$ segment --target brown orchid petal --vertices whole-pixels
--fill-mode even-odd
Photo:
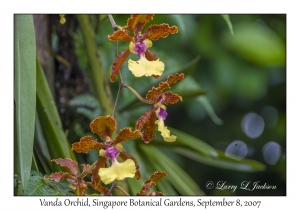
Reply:
[[[128,33],[125,29],[124,30],[120,30],[116,31],[111,35],[108,35],[108,39],[111,41],[122,41],[120,40],[127,41],[133,41],[133,39]]]
[[[77,180],[76,178],[75,182],[71,182],[69,186],[71,189],[76,190],[77,186]]]
[[[156,111],[156,108],[153,108],[149,110],[144,113],[137,121],[135,127],[135,129],[140,130],[143,128],[146,122],[147,121],[148,121],[152,113]]]
[[[87,184],[83,181],[82,180],[78,180],[78,183],[74,184],[76,185],[75,193],[76,195],[80,195],[82,196],[86,195],[87,188]]]
[[[182,97],[172,92],[166,92],[162,94],[163,104],[167,105],[168,104],[173,104],[179,102],[177,101],[182,101]]]
[[[62,159],[60,158],[58,159],[54,159],[50,161],[55,162],[63,167],[67,169],[71,172],[72,175],[77,175],[78,173],[78,164],[77,162],[67,158],[66,159]]]
[[[156,75],[152,75],[153,78],[155,79],[159,79],[161,76]]]
[[[140,169],[138,164],[136,160],[129,154],[125,152],[120,152],[119,156],[120,156],[123,161],[127,161],[125,160],[129,159],[133,160],[135,164],[136,170],[135,176],[138,181],[140,178]]]
[[[89,196],[99,196],[101,194],[94,193],[92,194],[87,195]]]
[[[110,191],[108,189],[104,187],[100,184],[101,185],[95,185],[87,183],[88,185],[92,187],[99,192],[104,195],[105,195]]]
[[[106,141],[110,141],[113,133],[116,127],[116,121],[112,116],[108,115],[106,116],[101,116],[93,120],[90,124],[90,125],[92,132],[96,134]]]
[[[159,98],[162,96],[162,93],[165,89],[170,88],[170,85],[175,83],[180,80],[182,80],[184,79],[184,75],[182,72],[181,74],[175,73],[177,74],[168,76],[167,81],[163,82],[160,82],[159,86],[157,88],[153,87],[152,88],[147,94],[146,97],[147,100],[154,104],[155,103],[157,103]]]
[[[116,57],[114,62],[112,66],[112,68],[110,80],[112,82],[114,82],[116,76],[119,72],[123,64],[126,60],[130,53],[130,50],[128,49],[124,51]]]
[[[150,193],[150,196],[165,196],[165,194],[161,192],[158,191]]]
[[[72,144],[72,150],[74,150],[78,153],[86,153],[91,150],[99,150],[100,148],[104,148],[108,147],[106,145],[95,140],[90,136],[85,136],[80,139],[80,141]]]
[[[176,82],[184,79],[184,74],[182,73],[178,74],[177,72],[175,75],[169,75],[166,82],[170,85],[173,84],[178,83]]]
[[[155,112],[155,108],[154,110],[151,114],[149,118],[146,122],[143,127],[144,129],[142,133],[143,134],[142,137],[143,141],[148,144],[155,136],[155,132],[156,126],[155,122],[157,119],[156,113]]]
[[[155,24],[150,26],[144,31],[144,37],[145,39],[158,40],[160,37],[165,38],[171,33],[172,34],[179,32],[177,26],[172,26],[171,28],[168,24],[164,24],[156,25]]]
[[[91,182],[87,182],[87,184],[95,189],[101,193],[105,195],[109,192],[109,190],[101,185],[101,179],[98,173],[99,169],[101,168],[105,168],[106,162],[106,158],[102,157],[97,161],[97,162],[92,172]]]
[[[149,91],[148,92],[146,96],[146,99],[152,103],[153,103],[153,104],[158,102],[158,100],[161,95],[163,91],[164,90],[171,87],[170,86],[167,82],[160,82],[159,87],[155,88],[156,87],[151,87],[153,88]]]
[[[155,54],[148,50],[146,50],[145,55],[145,56],[148,61],[154,61],[158,59],[158,58]]]
[[[92,175],[91,179],[92,183],[93,183],[97,185],[101,184],[101,179],[98,173],[99,169],[101,168],[105,168],[106,164],[106,159],[105,157],[101,157],[97,162],[93,170],[92,171]]]
[[[127,141],[130,139],[134,139],[138,138],[142,136],[141,132],[139,130],[135,130],[133,133],[131,130],[131,128],[123,128],[119,133],[115,140],[114,140],[113,144],[115,145],[122,142]]]
[[[52,174],[48,177],[44,177],[45,180],[53,180],[57,182],[58,182],[63,179],[66,179],[77,180],[77,177],[65,172],[57,172],[53,174]]]
[[[90,168],[90,165],[88,164],[81,164],[82,172],[82,173],[86,171]],[[88,174],[91,173],[90,171]]]
[[[143,196],[147,195],[146,196],[150,194],[150,189],[154,186],[163,178],[167,175],[165,172],[156,171],[155,173],[151,175],[149,179],[146,181],[145,182],[141,190],[137,195],[139,196]]]
[[[128,29],[134,33],[134,35],[138,34],[149,21],[152,20],[154,15],[152,14],[134,14],[136,15],[131,15],[131,16],[127,21],[127,23]]]

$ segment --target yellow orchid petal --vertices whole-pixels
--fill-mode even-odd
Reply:
[[[160,107],[164,109],[165,110],[167,110],[167,107],[160,102],[158,102],[154,104],[154,107]],[[156,112],[157,116],[159,112],[159,109],[157,109]]]
[[[160,131],[162,136],[164,139],[164,141],[168,142],[172,142],[176,141],[176,139],[177,137],[173,135],[170,135],[170,130],[166,128],[168,127],[164,126],[164,122],[163,119],[158,119],[160,120],[156,120],[155,123],[156,124],[158,125],[158,131]]]
[[[152,41],[148,39],[146,39],[142,42],[147,45],[146,46],[147,49],[152,47]]]
[[[141,56],[139,61],[134,61],[130,59],[129,58],[128,65],[129,70],[133,73],[135,77],[147,76],[151,76],[153,75],[157,76],[161,76],[164,70],[164,66],[165,67],[163,62],[159,61],[159,59],[158,59],[155,61],[149,61],[143,56]]]
[[[135,46],[133,42],[131,41],[129,45],[129,48],[130,52],[136,54],[134,51],[134,46]]]
[[[116,143],[116,146],[121,153],[123,149],[123,148],[122,144],[118,143],[117,145]]]
[[[105,150],[104,149],[100,149],[99,152],[99,156],[101,157],[105,157]]]
[[[126,178],[132,178],[135,176],[136,170],[135,164],[133,160],[129,159],[127,159],[127,160],[121,163],[120,163],[116,160],[117,161],[113,161],[111,166],[107,168],[100,168],[98,173],[100,177],[104,184],[108,184],[114,181],[115,180],[122,180]]]

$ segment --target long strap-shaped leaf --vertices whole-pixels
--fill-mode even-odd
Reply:
[[[34,130],[35,116],[36,94],[36,53],[35,36],[32,15],[15,15],[14,24],[14,90],[15,118],[14,127],[14,165],[15,173],[17,173],[21,179],[23,187],[25,190],[29,180],[33,150]]]
[[[37,89],[36,93],[37,101],[37,112],[43,132],[47,144],[51,159],[64,158],[70,158],[74,160],[76,159],[74,155],[73,151],[71,151],[69,142],[67,140],[65,135],[63,131],[62,125],[56,105],[54,100],[52,96],[43,71],[40,66],[37,60]],[[55,171],[63,170],[62,168],[56,164],[52,164]]]
[[[147,145],[148,146],[140,144],[139,147],[143,153],[147,155],[148,161],[151,162],[156,165],[157,170],[161,171],[165,171],[168,175],[168,177],[166,177],[166,181],[168,178],[172,183],[174,187],[180,194],[185,195],[204,195],[204,194],[200,189],[195,181],[176,163],[162,152],[160,150],[153,146]]]

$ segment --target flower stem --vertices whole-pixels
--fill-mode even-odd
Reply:
[[[98,160],[96,161],[85,171],[81,173],[81,174],[77,177],[81,179],[85,177],[95,166]]]
[[[115,30],[115,31],[119,29],[120,30],[123,28],[115,23],[117,22],[114,21],[114,19],[111,14],[108,14],[109,19],[111,23],[113,30]]]
[[[123,80],[122,77],[120,70],[118,73],[119,82],[119,86],[116,98],[113,109],[112,116],[114,117],[116,109],[116,105],[117,106],[120,95],[120,94],[122,87]],[[115,57],[119,56],[118,55],[118,41],[114,41],[115,51]]]
[[[119,86],[116,98],[113,109],[112,116],[114,117],[116,109],[116,105],[117,106],[120,95],[120,94],[122,87],[123,80],[122,77],[120,70],[118,73],[119,82]],[[113,17],[109,14],[108,16],[112,26],[113,30],[116,31],[119,29],[122,29],[122,27],[118,26],[115,21]],[[114,41],[115,55],[116,58],[118,55],[118,41]]]
[[[121,88],[122,90],[122,85],[121,84],[123,83],[120,83],[117,94],[113,109],[112,116],[113,117],[114,117],[116,109],[117,103],[118,105],[118,100],[120,96]]]
[[[111,186],[111,187],[106,195],[107,197],[107,195],[111,195],[111,193],[113,189],[114,188],[116,188],[114,187],[118,185],[114,182],[113,182]]]
[[[117,185],[114,187],[118,189],[126,195],[126,196],[130,196],[124,189]]]
[[[145,99],[136,92],[133,88],[128,85],[124,83],[123,82],[122,86],[128,89],[135,95],[136,95],[137,98],[143,102],[149,104],[153,104],[151,102]]]
[[[115,181],[112,183],[112,184],[110,189],[106,195],[107,197],[107,195],[111,195],[112,190],[115,188],[119,190],[124,194],[127,196],[130,196],[128,192],[127,192],[122,188],[118,185],[117,185]]]

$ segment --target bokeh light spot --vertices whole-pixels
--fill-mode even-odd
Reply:
[[[249,114],[245,115],[243,119],[241,124],[243,132],[248,136],[248,137],[253,139],[259,137],[262,133],[264,129],[264,122],[263,118],[259,115],[255,113],[247,113]]]
[[[263,148],[262,151],[265,162],[271,165],[275,165],[278,161],[280,157],[281,153],[281,147],[278,143],[274,142],[271,141],[271,142],[266,143]]]
[[[225,151],[225,155],[230,157],[234,157],[238,159],[242,159],[247,155],[248,151],[247,145],[242,141],[238,140],[236,140],[229,144]]]

